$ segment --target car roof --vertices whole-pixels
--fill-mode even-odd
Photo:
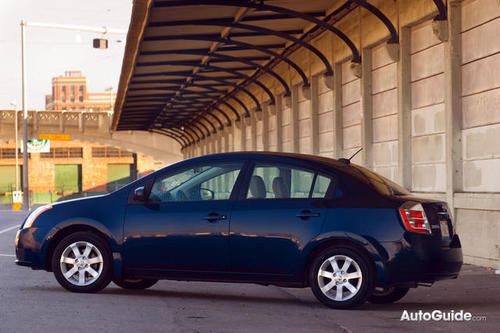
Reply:
[[[209,160],[213,158],[222,159],[229,159],[233,158],[244,159],[258,159],[263,157],[280,158],[299,160],[309,162],[317,163],[329,166],[340,167],[346,167],[348,164],[339,161],[335,159],[319,156],[295,153],[277,152],[248,151],[247,151],[240,152],[235,152],[221,153],[206,155],[194,158],[191,160],[199,160],[197,161]]]

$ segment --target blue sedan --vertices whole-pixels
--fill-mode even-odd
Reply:
[[[439,280],[457,278],[462,265],[461,246],[446,203],[412,196],[404,189],[387,179],[349,161],[294,154],[249,152],[211,155],[187,160],[160,170],[107,195],[63,202],[38,208],[27,217],[16,236],[16,264],[53,272],[61,286],[73,292],[98,292],[112,281],[123,288],[144,289],[152,286],[160,279],[195,281],[239,282],[302,288],[310,287],[319,301],[332,308],[350,308],[368,301],[375,303],[392,303],[404,297],[409,289],[422,285],[429,286]]]

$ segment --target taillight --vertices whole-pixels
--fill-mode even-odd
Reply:
[[[401,206],[399,210],[402,219],[405,227],[408,231],[427,234],[431,234],[431,228],[429,222],[427,218],[424,210],[421,204],[413,202],[407,202]]]

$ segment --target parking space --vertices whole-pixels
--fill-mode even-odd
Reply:
[[[467,265],[458,280],[442,282],[431,288],[421,288],[410,291],[409,295],[397,304],[389,305],[375,305],[367,304],[357,310],[341,311],[327,309],[317,302],[309,289],[288,289],[247,284],[207,283],[191,283],[171,281],[163,281],[147,291],[125,291],[112,284],[100,294],[72,294],[62,289],[50,273],[19,267],[14,264],[14,237],[16,230],[10,228],[21,223],[24,214],[1,210],[0,215],[0,332],[86,332],[90,331],[113,332],[276,332],[313,332],[414,331],[446,331],[475,332],[483,330],[494,331],[500,324],[500,296],[498,292],[500,275],[495,275],[494,271]],[[405,309],[410,312],[441,310],[467,311],[476,316],[486,316],[486,320],[478,322],[411,322],[399,321]]]

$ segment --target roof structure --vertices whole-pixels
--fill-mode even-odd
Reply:
[[[299,49],[304,49],[323,66],[323,75],[328,78],[333,77],[333,66],[325,52],[312,41],[323,33],[330,33],[348,48],[351,62],[358,65],[362,60],[358,44],[339,28],[339,21],[360,7],[376,17],[387,28],[387,43],[398,45],[398,30],[391,21],[377,6],[366,0],[347,0],[343,1],[321,0],[295,1],[289,0],[135,0],[120,81],[113,123],[113,130],[142,130],[158,132],[170,136],[186,147],[238,122],[263,109],[263,103],[273,106],[278,91],[286,97],[291,94],[291,83],[274,69],[280,64],[285,64],[298,77],[306,89],[310,86],[309,73],[304,65],[292,56]],[[437,20],[446,20],[446,6],[443,0],[433,0],[438,10]]]

